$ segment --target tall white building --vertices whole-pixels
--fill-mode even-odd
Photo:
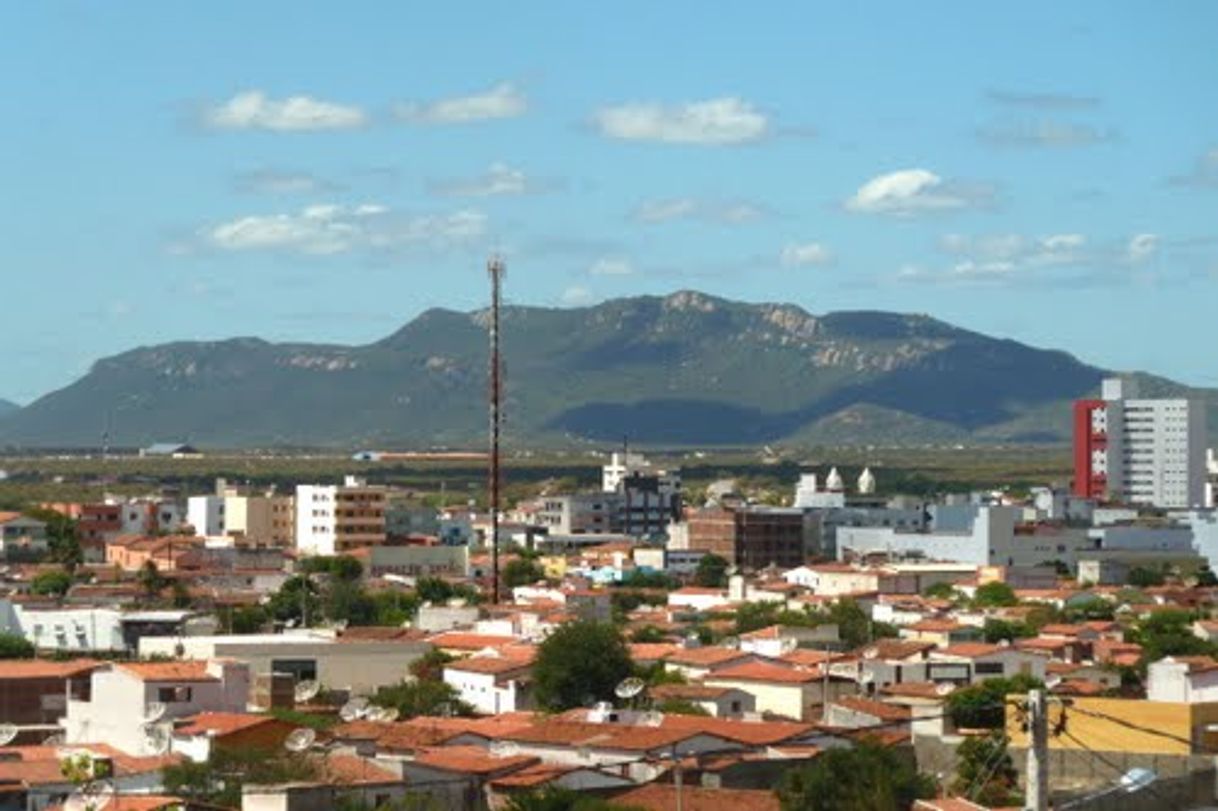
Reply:
[[[1125,503],[1182,509],[1204,506],[1205,501],[1206,467],[1205,453],[1207,441],[1204,404],[1186,399],[1137,399],[1129,383],[1114,379],[1103,381],[1103,395],[1107,441],[1106,456],[1109,495]]]
[[[365,481],[355,476],[346,476],[343,485],[297,485],[295,503],[296,525],[295,540],[297,549],[304,554],[317,555],[333,555],[347,553],[356,548],[383,544],[386,540],[385,521],[386,487],[367,485]]]

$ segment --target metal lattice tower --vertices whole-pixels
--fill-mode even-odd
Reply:
[[[500,345],[500,321],[501,285],[506,269],[502,260],[496,256],[489,260],[487,268],[491,283],[491,303],[489,325],[490,356],[489,365],[489,502],[491,525],[492,573],[493,580],[492,589],[493,604],[500,601],[499,526],[501,490],[500,449],[503,397],[503,381]]]

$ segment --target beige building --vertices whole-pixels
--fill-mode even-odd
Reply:
[[[346,476],[342,485],[299,485],[296,490],[295,507],[296,530],[295,545],[303,554],[330,555],[347,553],[359,547],[380,545],[386,542],[385,514],[387,490],[384,486],[368,485],[363,479],[353,476]]]

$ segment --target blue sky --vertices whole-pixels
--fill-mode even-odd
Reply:
[[[0,354],[0,396],[26,402],[79,376],[97,357],[160,341],[236,336],[360,343],[378,339],[429,306],[474,309],[486,300],[484,258],[498,250],[508,259],[507,299],[519,303],[569,307],[614,296],[692,288],[739,299],[793,301],[812,311],[876,309],[922,312],[980,331],[1071,351],[1088,361],[1118,369],[1147,369],[1198,385],[1218,385],[1212,333],[1218,289],[1218,3],[881,3],[865,4],[549,3],[131,4],[11,3],[0,6],[4,141],[0,156],[5,351]]]

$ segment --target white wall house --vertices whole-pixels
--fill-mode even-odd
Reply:
[[[226,499],[219,495],[190,496],[187,502],[187,521],[194,529],[196,534],[205,537],[213,537],[225,535],[226,529]]]
[[[1201,703],[1218,701],[1218,663],[1207,657],[1167,657],[1148,665],[1147,697],[1150,701],[1196,703]]]
[[[489,715],[533,709],[530,686],[531,678],[531,661],[526,659],[488,655],[472,657],[447,664],[444,668],[443,680],[458,692],[462,700],[470,704],[477,712]]]
[[[153,746],[146,729],[150,723],[163,726],[167,743],[173,720],[206,711],[223,712],[245,712],[250,692],[250,669],[245,663],[229,660],[154,662],[135,662],[109,665],[98,669],[92,675],[90,701],[68,700],[66,717],[62,721],[66,743],[71,744],[103,741],[129,754],[138,756],[160,754]],[[153,705],[164,706],[163,716],[154,720]]]

